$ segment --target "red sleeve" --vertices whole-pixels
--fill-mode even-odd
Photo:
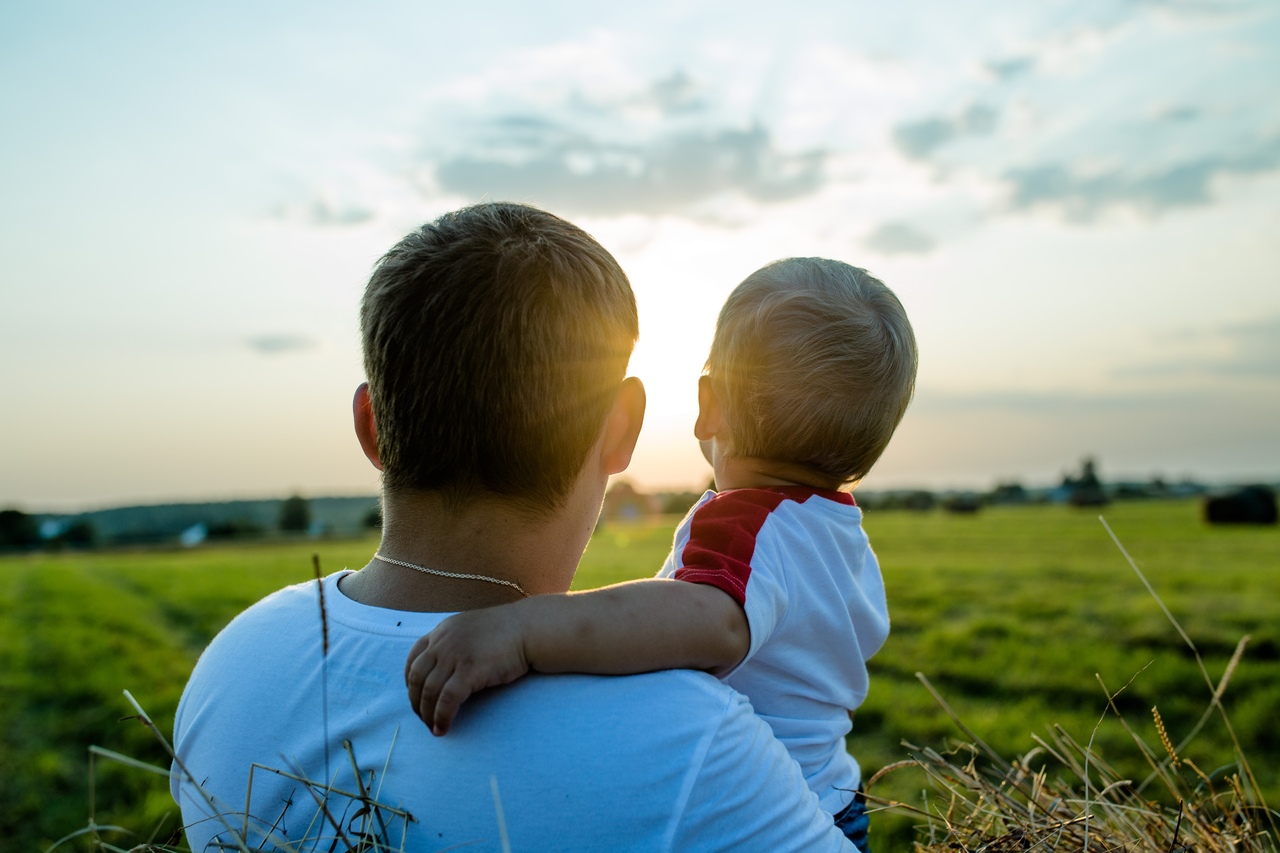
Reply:
[[[698,508],[691,520],[689,540],[679,556],[681,565],[673,574],[674,579],[716,586],[744,606],[758,534],[769,515],[788,495],[780,491],[757,489],[742,489],[721,493]]]

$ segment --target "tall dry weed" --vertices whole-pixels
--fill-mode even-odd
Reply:
[[[1195,658],[1206,685],[1208,706],[1191,733],[1175,746],[1156,707],[1151,709],[1163,756],[1147,744],[1125,718],[1115,701],[1128,684],[1113,693],[1098,679],[1106,698],[1105,708],[1086,745],[1056,725],[1048,740],[1034,735],[1037,746],[1018,759],[1006,760],[969,729],[921,672],[916,674],[970,743],[947,754],[905,743],[913,758],[887,766],[869,780],[868,789],[887,776],[909,769],[923,771],[934,794],[916,805],[866,795],[880,810],[909,815],[920,822],[916,853],[1188,853],[1280,853],[1280,817],[1267,803],[1221,700],[1250,640],[1242,636],[1221,678],[1215,684],[1196,646],[1102,516],[1098,517],[1103,527]],[[1094,736],[1108,713],[1117,717],[1150,772],[1144,781],[1125,778],[1092,748]],[[1181,755],[1215,713],[1228,731],[1235,753],[1226,767],[1209,775]]]

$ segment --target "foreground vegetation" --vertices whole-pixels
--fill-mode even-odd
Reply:
[[[872,794],[933,813],[935,839],[952,841],[934,803],[922,801],[927,766],[939,780],[947,775],[933,759],[968,738],[915,674],[921,671],[959,718],[999,756],[1020,757],[1042,740],[1070,760],[1069,742],[1092,743],[1091,761],[1137,788],[1154,770],[1134,736],[1164,755],[1152,708],[1158,711],[1188,790],[1209,785],[1228,791],[1236,757],[1230,733],[1216,713],[1189,742],[1213,696],[1193,653],[1091,513],[1058,506],[990,508],[975,516],[884,511],[868,513],[867,525],[882,563],[894,622],[889,644],[872,662],[872,694],[857,715],[850,747],[870,773],[916,755],[922,763],[893,770],[876,782]],[[311,553],[318,553],[325,570],[364,565],[376,544],[372,539],[183,551],[44,554],[0,559],[0,835],[7,849],[38,850],[85,824],[89,811],[88,745],[95,744],[162,766],[168,762],[150,732],[132,720],[120,690],[129,688],[167,732],[185,679],[202,647],[235,613],[273,589],[309,578]],[[1109,521],[1196,647],[1215,683],[1221,678],[1242,635],[1252,635],[1223,700],[1236,737],[1252,762],[1261,795],[1280,803],[1280,736],[1274,723],[1280,700],[1280,532],[1275,528],[1207,528],[1194,502],[1116,504],[1105,511]],[[113,762],[97,761],[92,775],[97,823],[118,823],[162,841],[177,827],[165,780]],[[580,588],[653,573],[667,551],[673,521],[660,524],[605,528],[594,537],[577,579]],[[899,808],[896,815],[877,815],[880,851],[909,848],[910,826],[927,820]],[[1142,790],[1141,799],[1174,809],[1178,795],[1160,778]],[[1047,779],[1075,772],[1046,752],[1027,765],[1030,778],[1048,760]],[[964,753],[949,766],[962,771],[970,758]]]
[[[1104,510],[1113,529],[1195,647],[1190,647],[1098,522],[1096,513],[1051,506],[1033,511],[992,510],[969,526],[956,516],[877,516],[867,521],[882,558],[894,623],[889,645],[873,662],[872,693],[859,717],[850,747],[874,770],[903,758],[902,742],[941,749],[964,740],[950,715],[915,677],[922,671],[964,724],[1002,757],[1013,759],[1062,737],[1091,746],[1090,757],[1116,780],[1132,780],[1144,797],[1174,807],[1179,795],[1153,776],[1148,754],[1164,755],[1154,708],[1181,760],[1193,762],[1224,789],[1238,759],[1231,731],[1218,713],[1197,729],[1214,695],[1196,658],[1196,650],[1215,685],[1224,676],[1241,638],[1251,636],[1223,699],[1234,734],[1253,765],[1262,794],[1273,804],[1280,800],[1280,741],[1275,724],[1280,696],[1280,532],[1275,528],[1210,528],[1200,522],[1198,502],[1116,504]],[[920,804],[923,773],[896,779],[891,774],[875,794]],[[1049,774],[1077,775],[1070,762],[1048,760]],[[902,837],[902,822],[921,820],[897,815],[886,823]],[[1064,758],[1081,759],[1068,750],[1052,749]],[[1053,756],[1041,754],[1037,767]]]

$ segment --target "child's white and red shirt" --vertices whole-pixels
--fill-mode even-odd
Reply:
[[[852,727],[848,711],[858,708],[868,693],[867,661],[883,644],[889,632],[889,619],[880,568],[862,526],[862,513],[849,493],[791,486],[707,492],[682,520],[660,576],[717,586],[743,605],[750,628],[750,646],[744,660],[722,680],[749,698],[753,707],[801,767],[808,784],[827,811],[835,815],[849,805],[862,780],[859,764],[847,751],[844,739]]]

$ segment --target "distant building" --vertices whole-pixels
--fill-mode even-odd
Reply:
[[[208,525],[202,521],[185,528],[179,535],[179,542],[184,547],[190,548],[202,544],[208,537]]]

